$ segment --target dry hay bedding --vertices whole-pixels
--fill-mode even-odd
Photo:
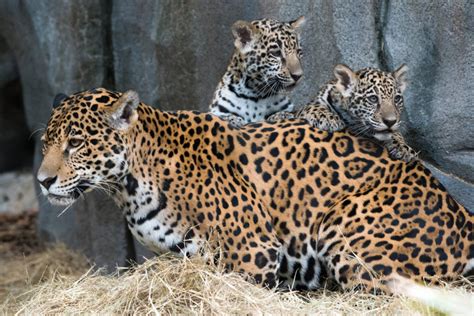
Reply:
[[[225,273],[221,265],[207,264],[206,257],[180,258],[163,255],[127,270],[123,270],[113,275],[105,275],[90,267],[84,258],[68,250],[63,246],[56,246],[51,249],[41,250],[26,256],[12,257],[4,262],[0,271],[0,310],[7,314],[18,313],[22,314],[83,313],[112,314],[146,314],[151,313],[174,314],[349,314],[436,314],[436,312],[402,297],[378,296],[354,292],[328,291],[324,289],[308,293],[289,291],[284,292],[269,290],[251,284],[235,273]],[[450,289],[456,293],[465,295],[473,292],[473,285],[466,284]]]
[[[434,314],[434,311],[401,297],[378,296],[354,292],[344,292],[321,290],[309,293],[289,291],[284,292],[269,290],[251,284],[235,273],[225,273],[221,265],[209,264],[205,257],[185,258],[178,258],[167,255],[160,256],[127,270],[122,270],[113,275],[105,275],[89,265],[84,257],[68,250],[62,245],[46,248],[40,244],[36,237],[35,225],[36,213],[27,213],[19,215],[0,215],[0,302],[0,311],[4,314],[96,313],[101,314],[143,314],[152,313],[175,314],[348,314]],[[472,295],[474,288],[473,284],[465,281],[463,286],[451,287],[451,291],[460,295]]]

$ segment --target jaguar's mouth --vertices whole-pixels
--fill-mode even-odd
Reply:
[[[91,191],[92,189],[92,183],[86,180],[81,180],[73,192],[77,199],[82,193]]]
[[[385,130],[374,131],[373,137],[381,141],[386,141],[391,139],[393,135],[393,130],[389,129],[383,129]]]
[[[72,204],[77,198],[72,197],[74,196],[68,195],[58,195],[49,193],[47,196],[49,202],[54,205],[64,206]]]
[[[70,193],[63,195],[61,195],[50,193],[47,194],[47,197],[50,203],[54,205],[62,205],[62,206],[71,204],[79,198],[82,194],[83,193],[88,191],[92,189],[91,184],[90,182],[85,180],[81,180],[77,185]]]
[[[399,125],[398,123],[391,126],[385,126],[385,124],[378,123],[371,126],[372,133],[373,137],[381,141],[386,141],[392,139],[393,135],[397,130],[398,132]]]
[[[290,91],[294,89],[296,87],[297,83],[298,82],[293,82],[289,84],[286,84],[284,87],[285,90]]]

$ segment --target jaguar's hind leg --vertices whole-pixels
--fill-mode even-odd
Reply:
[[[368,293],[378,294],[379,293],[390,293],[391,291],[389,287],[387,287],[387,282],[392,280],[394,276],[391,266],[377,265],[372,266],[365,263],[363,260],[352,253],[340,252],[326,258],[326,267],[329,277],[333,278],[343,289],[358,289]]]

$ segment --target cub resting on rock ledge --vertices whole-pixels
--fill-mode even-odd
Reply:
[[[38,172],[38,178],[44,193],[52,203],[67,205],[73,203],[85,190],[104,187],[113,192],[113,196],[122,209],[132,232],[137,239],[156,252],[170,251],[185,255],[194,255],[206,241],[217,242],[222,250],[222,259],[229,269],[246,273],[258,281],[272,287],[281,282],[300,288],[314,289],[318,287],[321,264],[343,288],[360,287],[370,291],[373,287],[390,292],[389,283],[400,276],[417,281],[457,278],[474,265],[473,216],[450,196],[439,182],[417,161],[406,163],[391,159],[385,149],[369,141],[340,132],[332,133],[318,130],[299,120],[251,124],[239,129],[212,115],[186,111],[173,113],[160,111],[139,102],[136,92],[115,93],[101,88],[65,97],[54,109],[44,136],[44,159]]]

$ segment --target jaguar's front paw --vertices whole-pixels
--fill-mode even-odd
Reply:
[[[336,120],[329,122],[329,128],[328,130],[332,132],[335,132],[343,130],[346,126],[346,124],[341,120]]]
[[[406,144],[400,144],[396,145],[392,144],[392,145],[387,146],[390,156],[394,159],[400,160],[406,162],[410,162],[410,161],[418,158],[418,153]]]
[[[270,122],[275,122],[283,120],[292,119],[296,118],[295,117],[294,113],[288,112],[278,112],[274,114],[273,114],[267,118],[267,121]]]
[[[325,118],[318,118],[320,119],[313,118],[309,118],[311,119],[307,119],[307,120],[312,126],[321,130],[332,132],[334,132],[342,130],[345,126],[345,124],[341,121],[333,120],[329,120]]]
[[[246,123],[244,119],[240,117],[234,116],[236,117],[228,117],[227,120],[233,127],[238,128],[239,128],[245,125]]]

